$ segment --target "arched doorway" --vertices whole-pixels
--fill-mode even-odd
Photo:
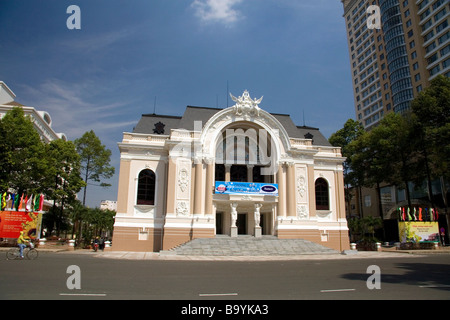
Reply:
[[[274,149],[275,142],[266,130],[252,122],[246,121],[233,122],[221,130],[216,142],[215,155],[215,185],[222,183],[229,185],[228,183],[240,183],[243,188],[259,184],[269,184],[274,182],[276,172],[269,167],[274,163],[273,156],[277,153]],[[264,234],[271,234],[273,230],[274,219],[273,206],[271,202],[276,202],[273,196],[269,201],[262,195],[247,194],[244,190],[231,194],[214,194],[214,200],[215,204],[216,234],[241,235],[249,235],[260,236]],[[268,202],[266,206],[261,205],[260,202]]]

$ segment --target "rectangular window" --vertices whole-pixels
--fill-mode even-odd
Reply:
[[[365,195],[364,197],[364,201],[365,207],[371,207],[371,196],[369,195]]]

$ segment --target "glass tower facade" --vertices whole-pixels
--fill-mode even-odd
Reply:
[[[380,0],[381,21],[383,21],[382,28],[384,35],[386,58],[388,67],[391,86],[393,105],[394,112],[403,112],[409,109],[410,102],[413,98],[413,91],[409,67],[408,54],[406,48],[405,34],[403,29],[402,16],[400,9],[400,5],[398,0]]]
[[[368,130],[376,126],[385,114],[392,111],[402,113],[410,108],[411,100],[427,86],[431,80],[440,74],[450,77],[450,2],[446,0],[341,0],[344,10],[343,16],[345,20],[353,84],[354,103],[356,119]],[[381,29],[373,29],[368,27],[367,20],[372,13],[368,8],[375,5],[379,7],[381,25]]]

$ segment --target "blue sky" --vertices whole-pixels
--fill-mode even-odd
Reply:
[[[186,106],[226,107],[227,80],[231,94],[237,96],[247,89],[252,97],[264,97],[260,107],[270,112],[290,114],[296,124],[302,125],[304,112],[306,125],[318,127],[327,138],[343,126],[346,120],[354,117],[353,97],[343,9],[339,0],[71,0],[20,1],[0,0],[0,78],[16,93],[18,102],[51,113],[54,131],[66,133],[71,141],[92,129],[112,152],[112,163],[116,168],[116,176],[109,181],[113,186],[108,189],[88,186],[87,205],[98,207],[101,199],[116,200],[119,168],[119,154],[117,144],[122,138],[122,133],[132,131],[143,113],[152,113],[156,95],[156,114],[182,115]],[[66,12],[69,5],[78,5],[81,10],[81,30],[69,30],[65,24],[69,16]]]

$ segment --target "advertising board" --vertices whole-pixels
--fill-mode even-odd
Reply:
[[[278,196],[278,184],[262,183],[240,182],[230,182],[216,181],[215,186],[215,194],[233,194],[256,195],[265,195]]]

